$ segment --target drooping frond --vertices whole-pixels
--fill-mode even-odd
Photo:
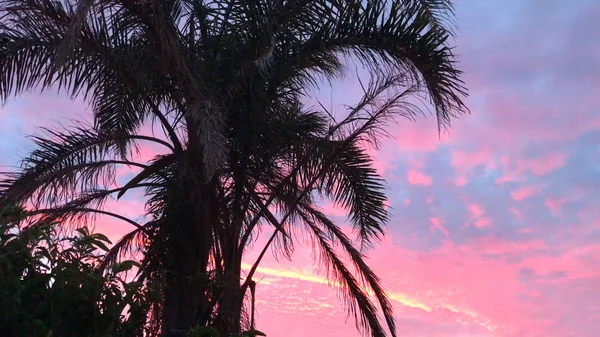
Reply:
[[[406,0],[407,6],[421,6],[425,12],[424,17],[428,19],[432,28],[440,30],[443,33],[448,33],[453,37],[455,34],[454,30],[456,26],[454,9],[455,7],[451,0]]]
[[[365,268],[362,256],[340,232],[333,236],[329,229],[326,236],[315,224],[321,222],[333,225],[325,219],[313,214],[309,216],[302,212],[299,205],[313,205],[310,195],[314,191],[319,191],[348,209],[354,226],[357,230],[363,246],[382,233],[387,217],[387,211],[384,204],[383,183],[372,166],[371,158],[360,145],[377,138],[379,130],[396,115],[412,116],[416,110],[396,110],[402,107],[410,89],[393,93],[385,99],[381,98],[396,84],[405,79],[392,76],[375,79],[365,91],[365,95],[360,103],[352,109],[345,119],[329,128],[329,133],[322,135],[316,135],[311,139],[305,139],[300,147],[301,151],[294,152],[288,171],[273,185],[265,184],[269,191],[259,212],[255,215],[255,219],[266,216],[269,205],[282,205],[281,210],[282,216],[271,223],[276,223],[274,232],[247,277],[251,278],[267,247],[272,243],[288,256],[293,249],[293,242],[279,232],[278,226],[292,228],[288,223],[304,222],[308,224],[325,256],[329,258],[328,267],[335,268],[337,277],[343,279],[350,289],[357,284],[358,288],[349,290],[349,309],[356,315],[359,325],[384,333],[378,322],[372,321],[370,304],[355,279],[348,279],[345,274],[348,270],[341,263],[330,246],[333,242],[325,240],[344,241],[347,250],[352,256],[357,268],[363,268],[361,276],[376,293],[392,335],[396,334],[391,305],[385,299],[385,294],[371,270]]]
[[[158,118],[162,126],[167,129],[170,140],[178,147],[178,140],[159,108],[163,103],[170,104],[169,96],[165,96],[164,78],[156,77],[160,72],[155,67],[157,63],[149,44],[141,39],[138,30],[117,6],[98,6],[88,2],[83,9],[76,9],[76,1],[48,1],[2,0],[0,4],[0,74],[0,100],[5,101],[10,97],[32,89],[56,89],[67,92],[73,97],[81,96],[92,103],[96,125],[102,132],[124,135],[134,133],[141,125],[147,116]],[[127,138],[119,138],[122,152],[127,146]]]
[[[361,244],[368,245],[373,238],[379,238],[383,233],[383,227],[388,219],[388,213],[385,204],[386,199],[383,181],[374,168],[372,160],[365,150],[355,146],[351,146],[339,154],[338,159],[331,165],[331,169],[326,173],[323,188],[326,194],[332,197],[337,204],[348,210],[351,221],[361,240]]]
[[[396,76],[375,78],[365,90],[364,97],[350,112],[345,119],[330,127],[327,133],[316,133],[301,140],[297,145],[286,152],[291,155],[278,163],[289,169],[275,180],[265,183],[270,195],[262,209],[265,209],[284,195],[291,199],[281,199],[284,205],[282,222],[285,223],[288,217],[292,216],[298,201],[309,196],[314,190],[322,193],[348,209],[349,213],[363,245],[368,245],[371,239],[378,237],[387,219],[387,212],[384,205],[383,182],[372,166],[371,158],[360,146],[370,142],[375,142],[386,122],[393,121],[394,116],[401,115],[412,116],[415,112],[410,104],[405,101],[406,96],[410,93],[410,89],[398,91],[392,90],[405,79]],[[264,212],[258,212],[256,219],[264,215]],[[290,189],[287,193],[281,194],[285,189]]]
[[[315,242],[315,246],[320,252],[320,261],[327,273],[327,279],[331,282],[335,282],[341,288],[342,296],[345,305],[355,320],[357,327],[366,334],[376,337],[382,337],[386,336],[385,330],[380,323],[377,314],[377,308],[369,298],[365,288],[360,283],[351,270],[347,268],[337,253],[334,249],[330,240],[326,234],[316,226],[310,226]],[[395,337],[395,329],[391,334]]]
[[[140,140],[151,141],[167,145],[162,141],[151,137],[132,135],[106,135],[80,125],[57,131],[44,128],[46,135],[32,137],[34,144],[36,148],[22,161],[20,170],[16,172],[6,173],[2,179],[0,197],[4,202],[19,203],[28,200],[37,205],[59,204],[61,202],[68,202],[82,193],[95,192],[99,190],[116,188],[115,169],[120,166],[131,166],[145,169],[146,165],[122,157],[119,148],[119,139],[126,139],[133,143]]]
[[[115,150],[113,140],[107,137],[103,137],[88,129],[82,128],[78,130],[64,133],[51,130],[47,130],[48,137],[32,137],[37,148],[22,161],[20,172],[8,174],[4,181],[6,187],[2,192],[3,199],[7,199],[11,202],[21,202],[25,198],[33,198],[35,193],[40,198],[49,198],[48,203],[55,203],[61,200],[65,200],[76,191],[100,188],[114,184],[114,167],[120,160],[111,158]]]
[[[150,227],[154,225],[153,221],[147,223],[140,228],[138,228],[122,236],[111,248],[106,254],[102,262],[97,268],[102,271],[111,265],[117,263],[119,258],[128,254],[131,255],[139,254],[143,253],[143,248],[147,243],[148,238],[144,230],[149,231]]]
[[[388,298],[386,293],[381,284],[381,280],[368,265],[365,261],[365,256],[354,246],[352,242],[332,220],[313,206],[301,203],[300,207],[307,224],[312,230],[314,226],[318,225],[320,229],[329,234],[332,241],[339,244],[350,258],[357,272],[360,277],[360,281],[368,287],[374,294],[381,308],[389,329],[394,337],[396,334],[396,326],[394,318],[392,306]]]

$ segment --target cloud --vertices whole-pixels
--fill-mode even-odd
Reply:
[[[429,219],[432,225],[432,226],[430,230],[433,232],[433,231],[438,230],[444,234],[447,238],[449,235],[449,231],[443,226],[443,222],[441,219],[434,217],[432,217]]]
[[[539,187],[533,186],[525,186],[512,191],[511,192],[511,197],[516,201],[521,201],[534,195],[538,193],[539,191]]]
[[[468,183],[468,181],[466,177],[462,176],[458,176],[455,180],[454,182],[457,186],[462,187],[467,185]]]
[[[432,178],[416,170],[410,169],[408,173],[407,179],[410,184],[417,185],[423,185],[427,186],[432,184],[433,181]]]
[[[563,204],[567,203],[567,199],[563,198],[555,199],[557,198],[550,198],[552,197],[545,199],[545,204],[548,208],[554,215],[558,215]]]
[[[566,154],[560,153],[547,153],[537,158],[528,160],[520,161],[518,164],[522,170],[529,170],[534,174],[540,176],[544,175],[557,169],[564,166],[566,158]]]

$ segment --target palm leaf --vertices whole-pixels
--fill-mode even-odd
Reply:
[[[150,165],[146,167],[126,184],[122,188],[117,195],[117,199],[121,198],[127,191],[127,190],[140,184],[143,180],[147,179],[153,175],[159,174],[163,170],[167,167],[175,163],[176,157],[173,155],[165,155],[167,156],[162,156],[155,160]]]
[[[166,142],[148,136],[126,135],[117,136],[102,134],[80,125],[76,125],[60,131],[45,129],[46,136],[38,136],[32,137],[36,147],[22,162],[20,171],[5,174],[1,184],[3,188],[0,196],[6,202],[17,203],[30,198],[36,204],[44,203],[55,204],[68,199],[77,194],[115,186],[115,166],[133,166],[145,169],[147,165],[132,161],[125,158],[120,158],[119,139],[126,139],[130,142],[134,143],[140,140],[154,142],[164,145],[170,145]]]
[[[388,214],[385,204],[386,198],[384,190],[383,180],[372,166],[372,160],[365,150],[354,146],[349,146],[337,156],[337,160],[332,164],[323,181],[325,193],[337,203],[349,211],[351,222],[358,233],[362,244],[368,244],[374,238],[379,238],[383,233],[383,225],[388,221]]]
[[[381,284],[381,280],[368,265],[364,260],[364,255],[353,245],[351,240],[344,234],[338,226],[334,223],[324,214],[311,205],[302,204],[301,206],[304,220],[310,220],[306,223],[312,230],[315,225],[319,224],[325,232],[330,234],[333,239],[332,241],[339,243],[350,257],[356,270],[359,274],[362,280],[374,293],[382,310],[392,336],[396,336],[396,326],[391,303],[390,303],[386,293]]]
[[[321,257],[320,261],[327,272],[327,279],[338,284],[341,288],[345,304],[348,309],[350,314],[354,317],[358,329],[369,335],[381,337],[386,336],[385,330],[381,325],[377,316],[377,309],[369,298],[367,293],[353,274],[345,265],[333,248],[328,237],[317,226],[308,226],[311,228],[313,237],[316,244],[321,253]],[[395,336],[394,326],[391,325],[392,335]]]

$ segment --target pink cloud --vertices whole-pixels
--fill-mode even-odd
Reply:
[[[66,118],[91,122],[91,110],[89,106],[80,99],[76,100],[72,100],[68,97],[61,95],[56,95],[55,92],[48,91],[43,93],[35,92],[26,93],[20,97],[18,106],[16,108],[18,115],[14,110],[11,114],[20,116],[26,119],[27,123],[25,123],[28,132],[36,132],[38,127],[49,127],[56,126],[57,122],[66,123]]]
[[[600,246],[596,245],[586,245],[588,246],[573,247],[559,256],[555,257],[540,255],[533,255],[525,257],[521,264],[524,267],[530,268],[540,275],[548,275],[555,271],[562,271],[564,276],[557,279],[546,281],[544,282],[563,282],[581,279],[587,279],[592,278],[597,280],[600,276],[600,272],[594,267],[596,263],[600,258]]]
[[[430,152],[435,150],[441,145],[451,142],[447,135],[443,134],[441,136],[438,132],[435,121],[430,118],[420,118],[415,122],[403,120],[399,120],[399,125],[391,128],[390,134],[394,137],[395,141],[394,142],[398,150],[414,153]]]
[[[516,208],[514,207],[510,207],[509,210],[516,218],[521,219],[523,218],[523,216],[521,212]]]
[[[454,181],[455,185],[461,187],[463,187],[467,185],[468,181],[464,176],[458,176]]]
[[[348,210],[341,206],[330,202],[328,202],[321,206],[323,208],[323,212],[329,216],[333,216],[344,217],[348,215]]]
[[[482,254],[507,255],[507,254],[514,255],[525,253],[530,253],[537,250],[541,250],[549,248],[543,240],[530,240],[522,242],[508,242],[502,239],[493,237],[484,237],[477,240],[471,247],[473,249]]]
[[[565,165],[567,155],[563,153],[547,153],[537,158],[533,159],[519,161],[518,165],[521,170],[529,170],[536,175],[541,176],[549,173]]]
[[[515,176],[513,175],[505,174],[500,177],[501,178],[496,179],[495,183],[501,185],[508,182],[519,182],[525,180],[521,177]]]
[[[484,326],[488,330],[493,330],[502,325],[511,323],[518,318],[514,310],[523,309],[518,301],[510,295],[525,290],[515,279],[516,268],[498,261],[497,262],[487,261],[480,257],[479,247],[459,246],[446,242],[444,246],[433,252],[423,254],[407,252],[397,248],[386,246],[377,250],[372,258],[377,261],[383,262],[384,255],[397,254],[407,257],[394,261],[393,265],[388,265],[389,276],[394,275],[394,270],[400,271],[408,277],[398,279],[390,285],[391,289],[415,289],[418,299],[424,303],[438,307],[454,313],[459,317],[470,318],[477,324]],[[414,282],[420,284],[416,289]],[[509,250],[505,247],[502,251]]]
[[[430,221],[432,224],[431,231],[439,230],[441,232],[447,237],[449,236],[449,231],[444,227],[443,222],[441,219],[435,217],[431,217],[430,220]]]
[[[600,257],[600,248],[588,246],[570,253],[557,256],[543,255],[548,246],[544,241],[532,240],[518,243],[490,237],[481,239],[470,245],[457,245],[448,241],[437,249],[426,253],[420,253],[395,246],[388,237],[370,255],[371,264],[382,277],[402,326],[409,319],[420,325],[420,329],[412,330],[407,326],[402,331],[414,331],[415,335],[447,336],[443,334],[426,333],[441,325],[446,326],[452,322],[463,322],[465,327],[480,327],[476,336],[502,337],[521,336],[553,336],[553,324],[563,313],[537,306],[543,300],[549,306],[555,307],[561,302],[549,302],[542,292],[525,286],[519,279],[521,269],[533,270],[534,275],[549,276],[556,270],[565,270],[566,276],[563,281],[599,278],[599,273],[586,262],[585,256]],[[262,302],[260,307],[268,317],[262,316],[259,322],[265,332],[280,331],[281,325],[267,318],[273,315],[296,315],[296,320],[312,326],[337,327],[337,333],[344,331],[352,333],[352,326],[343,326],[345,314],[335,296],[335,289],[326,287],[326,282],[310,268],[302,268],[303,263],[311,264],[304,257],[309,255],[306,247],[299,250],[300,259],[295,263],[276,263],[270,258],[264,266],[268,269],[258,269],[269,283],[260,289]],[[502,257],[527,257],[519,262],[510,262],[503,258],[490,259],[485,256],[491,255]],[[432,224],[442,225],[442,221],[438,218],[430,218]],[[524,302],[520,300],[520,296],[527,296],[535,300]],[[303,291],[308,291],[306,296],[302,296]],[[328,323],[318,323],[324,319]]]
[[[426,175],[419,171],[412,169],[411,168],[408,172],[407,179],[410,184],[415,185],[422,185],[427,186],[431,185],[433,181],[432,178]]]
[[[457,125],[457,129],[469,127],[468,131],[460,132],[456,132],[461,141],[464,142],[476,140],[479,147],[487,147],[486,150],[491,151],[496,155],[507,155],[515,149],[519,149],[519,143],[527,140],[534,139],[539,142],[557,138],[554,132],[545,127],[529,128],[530,125],[540,125],[540,120],[546,111],[538,106],[533,106],[528,102],[522,102],[517,99],[515,94],[508,94],[506,95],[491,95],[486,98],[486,110],[487,112],[485,116],[474,116],[469,121],[470,125],[463,124]],[[474,123],[478,127],[473,127]]]
[[[468,208],[472,215],[476,217],[482,216],[484,212],[483,207],[477,204],[473,204],[468,207]]]
[[[452,166],[456,169],[458,173],[467,173],[477,166],[482,165],[488,168],[493,168],[495,167],[493,154],[490,149],[486,148],[482,148],[476,151],[469,152],[458,150],[451,150],[451,162]]]
[[[540,189],[539,187],[531,186],[527,186],[511,191],[510,193],[512,198],[516,201],[521,201],[530,197],[538,193]]]
[[[550,198],[546,198],[545,203],[544,203],[552,213],[556,215],[560,213],[561,206],[568,200],[564,198],[552,198],[548,197]]]
[[[531,233],[534,231],[530,228],[521,228],[517,230],[517,233],[522,234],[526,234]]]
[[[395,157],[394,149],[390,145],[390,141],[386,142],[383,142],[382,146],[377,150],[376,150],[370,146],[366,146],[367,153],[373,158],[373,166],[376,170],[379,175],[383,177],[388,181],[394,181],[398,178],[394,174],[394,170],[396,167],[393,162]]]
[[[478,204],[472,204],[468,206],[468,209],[471,215],[472,223],[475,227],[480,228],[482,228],[490,226],[491,222],[491,220],[487,217],[483,216],[485,212],[482,206]]]

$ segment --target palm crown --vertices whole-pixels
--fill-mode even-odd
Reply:
[[[261,227],[273,227],[268,246],[289,257],[293,250],[296,230],[308,233],[330,278],[339,283],[359,327],[377,337],[386,333],[377,316],[377,308],[367,293],[372,291],[393,336],[396,332],[392,309],[378,278],[368,266],[359,248],[319,208],[314,198],[319,194],[348,209],[350,221],[362,246],[381,236],[388,217],[382,183],[364,146],[377,144],[387,123],[396,116],[412,117],[421,110],[408,99],[423,92],[430,97],[441,127],[449,124],[451,116],[467,111],[460,98],[465,94],[448,40],[452,8],[449,1],[404,0],[388,1],[304,1],[84,0],[80,1],[0,0],[0,95],[4,100],[31,88],[57,88],[75,97],[82,96],[93,105],[94,125],[75,124],[62,131],[47,129],[46,135],[34,138],[37,148],[23,162],[19,170],[5,174],[0,186],[2,204],[33,204],[34,224],[87,218],[95,214],[113,215],[137,227],[114,246],[104,265],[116,261],[120,253],[137,244],[144,251],[141,281],[160,281],[164,292],[151,313],[163,332],[188,328],[193,324],[213,324],[228,332],[240,332],[240,324],[253,326],[252,316],[244,324],[243,305],[265,247],[244,282],[240,284],[242,255]],[[361,100],[337,120],[326,108],[306,106],[307,89],[317,84],[320,77],[331,79],[346,75],[348,56],[359,60],[372,76]],[[121,196],[132,188],[144,188],[151,220],[142,225],[102,208],[108,196]],[[130,151],[143,141],[161,144],[166,151],[149,162],[135,162]],[[120,187],[116,184],[115,168],[124,165],[139,167],[139,175]],[[154,137],[140,134],[140,127],[150,120],[159,124],[165,134]],[[343,264],[343,254],[348,256],[353,266]]]

